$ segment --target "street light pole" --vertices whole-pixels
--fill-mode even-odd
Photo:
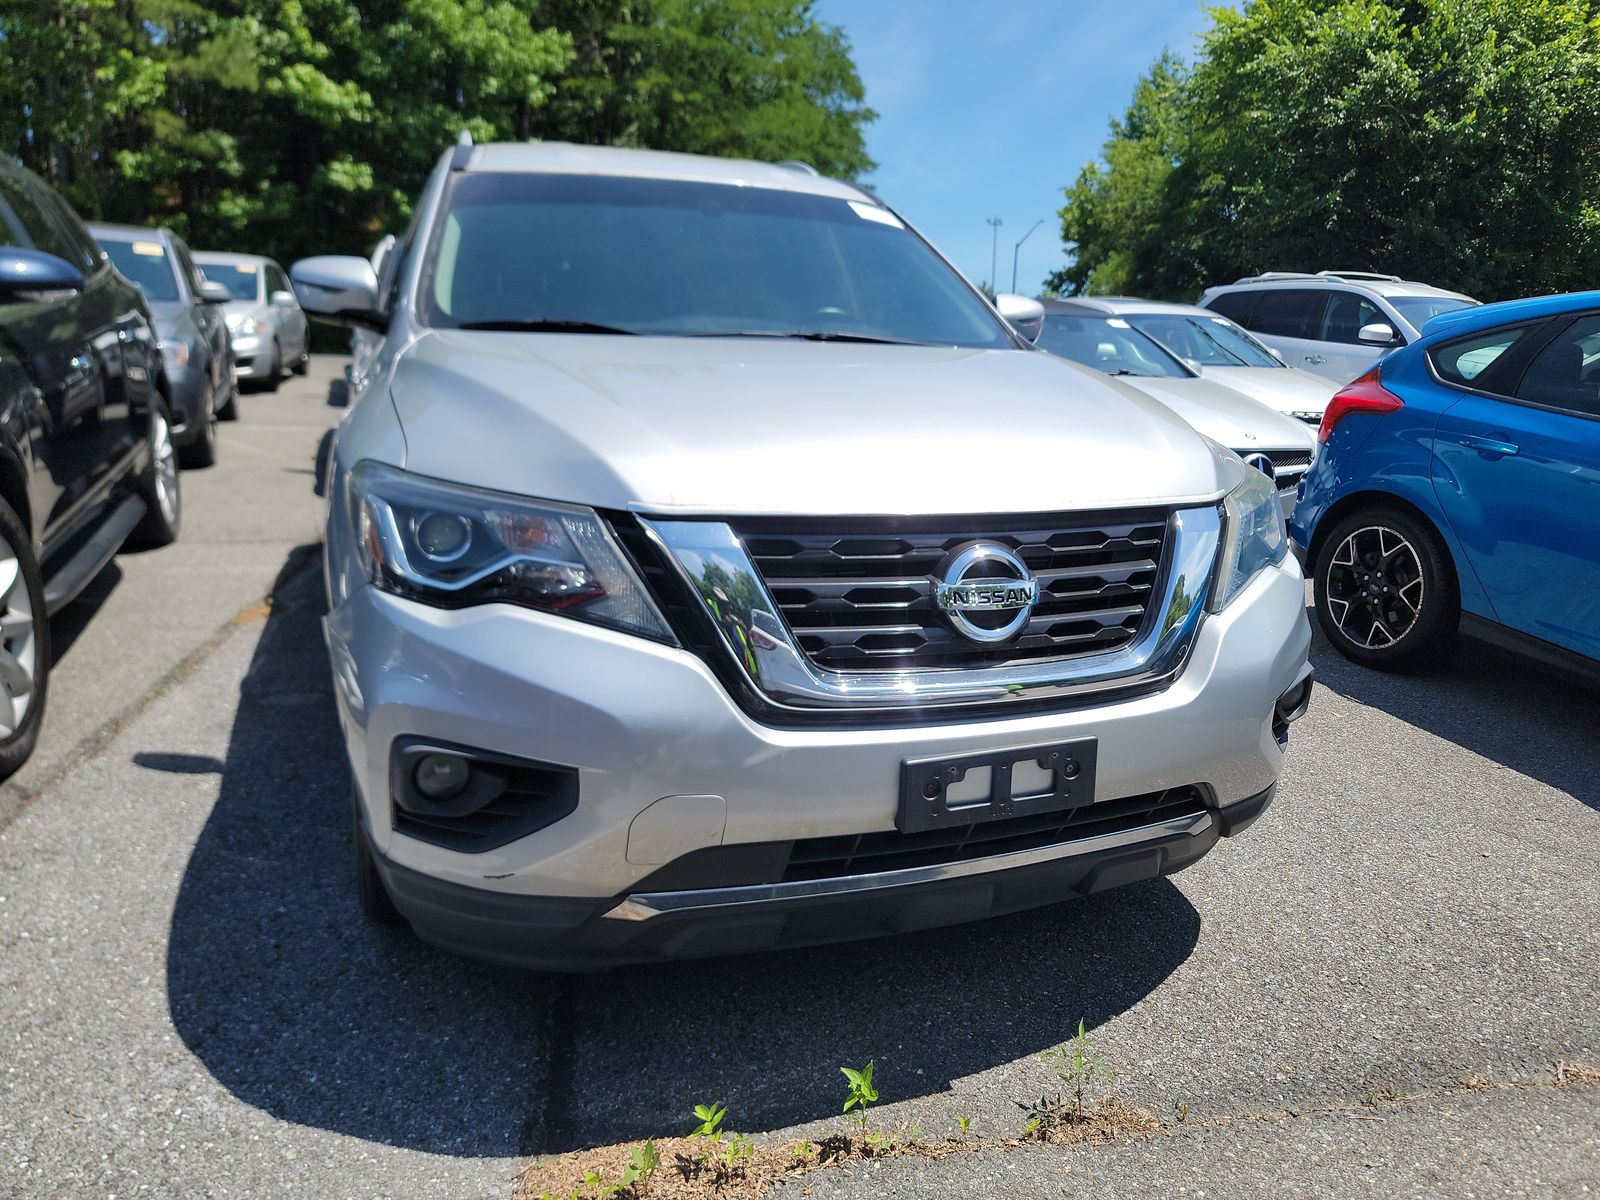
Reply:
[[[1013,266],[1013,273],[1011,289],[1014,294],[1017,286],[1018,262],[1018,257],[1021,246],[1039,226],[1043,224],[1045,219],[1041,218],[1014,245]]]
[[[997,216],[986,219],[986,223],[990,225],[992,229],[991,273],[989,283],[991,290],[997,292],[997,249],[998,229],[1002,223],[1002,219]]]

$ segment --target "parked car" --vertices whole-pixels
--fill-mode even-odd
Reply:
[[[1204,378],[1211,379],[1303,422],[1316,426],[1337,386],[1325,378],[1299,368],[1287,366],[1279,355],[1226,317],[1198,306],[1118,297],[1096,297],[1091,301],[1155,340]]]
[[[384,292],[364,257],[305,259],[290,272],[307,312],[384,334],[332,448],[326,547],[327,637],[355,782],[357,891],[374,919],[405,918],[429,942],[489,958],[561,968],[797,946],[982,918],[1179,870],[1256,818],[1273,796],[1289,725],[1309,695],[1309,627],[1274,488],[1166,408],[1038,352],[897,216],[870,194],[796,166],[546,143],[456,147],[430,175]],[[1024,327],[1042,315],[1035,302],[1002,296],[999,306]]]
[[[230,296],[223,309],[239,380],[259,383],[267,391],[277,391],[286,370],[303,376],[309,368],[308,321],[280,265],[262,256],[207,251],[194,254],[206,277],[226,287]]]
[[[45,711],[51,655],[49,617],[75,598],[128,538],[146,545],[166,545],[177,537],[181,519],[181,493],[169,416],[172,387],[144,298],[113,267],[66,203],[38,178],[0,157],[0,777],[15,773],[35,746]]]
[[[186,244],[171,230],[97,224],[88,228],[116,269],[142,292],[154,319],[170,391],[173,423],[172,436],[184,468],[209,467],[217,461],[217,420],[231,419],[236,410],[237,390],[227,332],[220,310],[228,295],[226,289],[203,278]]]
[[[1474,298],[1394,276],[1356,271],[1325,271],[1316,273],[1270,272],[1207,289],[1198,303],[1229,318],[1280,353],[1288,365],[1307,368],[1341,386],[1363,372],[1392,350],[1416,340],[1429,320],[1438,315],[1476,305]]]
[[[1411,666],[1431,659],[1458,630],[1600,679],[1600,291],[1488,305],[1435,318],[1419,341],[1395,353],[1336,395],[1322,424],[1323,451],[1306,482],[1291,529],[1313,565],[1317,618],[1332,644],[1355,662],[1382,669]]]
[[[1314,433],[1306,424],[1218,382],[1205,378],[1154,339],[1134,328],[1129,319],[1114,312],[1108,303],[1097,298],[1044,301],[1044,327],[1037,344],[1046,351],[1110,375],[1171,408],[1198,431],[1231,450],[1275,483],[1284,515],[1293,508],[1296,486],[1314,458],[1317,444]]]

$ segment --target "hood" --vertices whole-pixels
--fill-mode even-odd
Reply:
[[[1201,372],[1203,378],[1212,380],[1284,413],[1307,412],[1321,413],[1339,386],[1328,379],[1297,368],[1268,368],[1205,366]]]
[[[193,333],[193,327],[189,306],[177,301],[153,301],[148,303],[152,324],[159,340],[166,341]]]
[[[222,311],[225,321],[231,325],[246,317],[257,317],[264,316],[265,312],[270,306],[265,302],[254,300],[235,300],[225,303],[222,307]]]
[[[1223,445],[1242,454],[1259,449],[1289,449],[1315,451],[1315,433],[1309,426],[1231,388],[1208,378],[1128,377],[1126,382],[1166,405],[1201,433]]]
[[[605,507],[735,514],[906,514],[1053,511],[1215,498],[1238,480],[1236,461],[1215,453],[1167,409],[1100,375],[1044,353],[769,340],[430,331],[406,348],[392,372],[391,393],[406,444],[406,470],[506,492]]]

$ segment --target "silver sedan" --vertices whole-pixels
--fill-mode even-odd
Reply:
[[[309,363],[308,322],[281,267],[270,259],[261,256],[216,252],[198,252],[193,256],[207,278],[228,288],[234,298],[223,307],[240,381],[253,381],[269,391],[276,391],[286,370],[304,375]]]

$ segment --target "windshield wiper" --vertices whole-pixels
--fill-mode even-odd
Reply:
[[[921,342],[845,331],[799,329],[801,330],[728,330],[696,331],[681,336],[704,337],[738,337],[790,339],[824,342],[841,342],[898,345],[927,345]]]
[[[482,331],[533,332],[550,332],[635,335],[633,330],[583,320],[544,318],[528,319],[500,319],[463,322],[456,327],[463,330]]]

